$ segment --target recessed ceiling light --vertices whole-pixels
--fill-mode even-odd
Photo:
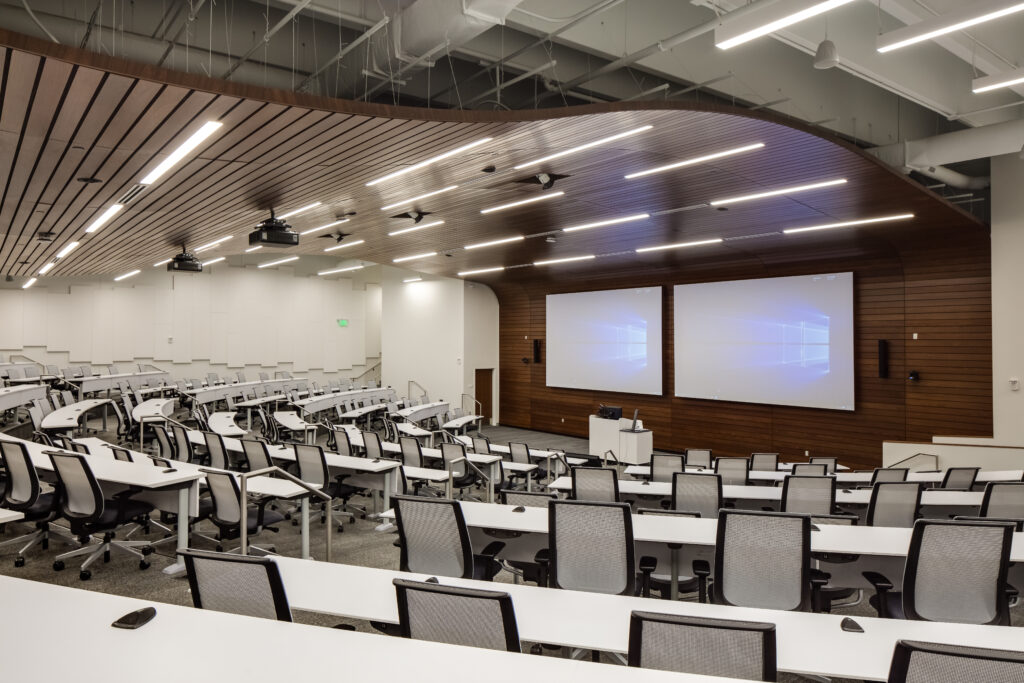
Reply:
[[[33,277],[28,280],[22,285],[22,289],[27,289],[31,287],[32,285],[36,283],[37,279],[37,278]]]
[[[159,267],[165,265],[173,260],[174,259],[168,258],[153,264],[153,267]]]
[[[263,248],[263,245],[258,245],[256,246],[250,247],[246,249],[245,248],[245,253],[251,253],[258,250]]]
[[[206,267],[207,266],[212,265],[219,262],[224,261],[226,257],[222,256],[208,261],[202,262],[202,266]]]
[[[877,38],[877,52],[884,53],[983,23],[1004,17],[1024,10],[1024,2],[1001,0],[986,2],[958,3],[957,9],[886,33]]]
[[[782,29],[851,2],[853,0],[781,0],[757,7],[749,12],[743,13],[731,18],[727,13],[715,30],[715,46],[721,49],[728,49]]]
[[[530,198],[484,209],[479,212],[482,214],[486,214],[504,210],[519,206],[548,200],[563,196],[566,194],[562,191],[546,193]]]
[[[262,264],[258,264],[257,268],[263,268],[275,266],[294,261],[298,260],[299,256],[292,256],[281,259],[263,263]]]
[[[290,217],[295,216],[310,210],[319,206],[323,203],[318,201],[313,203],[299,208],[276,217],[277,218],[283,220]]]
[[[324,225],[301,232],[298,234],[301,236],[309,234],[330,228],[349,222],[349,219],[341,219]]]
[[[345,248],[357,246],[365,243],[365,240],[358,240],[350,242],[335,245],[324,249],[324,252],[330,252]]]
[[[55,258],[59,259],[65,257],[79,245],[79,241],[74,241],[69,243],[56,254]]]
[[[338,273],[349,272],[365,268],[363,265],[354,266],[346,267],[324,271],[321,271],[317,273],[318,276],[322,276],[334,274]]]
[[[438,220],[436,221],[414,225],[414,226],[394,231],[388,233],[388,236],[396,236],[444,224],[444,220]]]
[[[503,244],[522,241],[526,238],[520,235],[521,236],[517,236],[499,239],[481,243],[470,244],[465,246],[464,249],[469,250],[488,247]]]
[[[457,148],[450,151],[394,172],[372,181],[366,183],[366,186],[372,186],[399,176],[415,171],[442,160],[453,156],[491,141],[493,138],[489,137],[485,137]]]
[[[139,182],[143,185],[149,185],[155,183],[158,179],[222,126],[221,122],[213,121],[208,121],[203,126],[176,149],[155,168]]]
[[[227,236],[222,237],[214,241],[198,247],[193,250],[196,253],[213,248],[222,243],[233,238],[232,234]]]
[[[836,179],[833,180],[810,184],[790,187],[748,195],[739,196],[716,200],[709,202],[710,206],[717,206],[744,202],[757,199],[789,194],[793,194],[804,191],[844,184],[848,181],[845,179]]]
[[[605,226],[618,224],[645,219],[651,217],[646,213],[642,213],[623,217],[588,223],[569,227],[562,230],[565,232],[570,232]]]
[[[595,255],[582,255],[584,256],[579,256],[555,259],[536,261],[532,264],[535,266],[541,266],[585,260],[595,259]]]
[[[408,278],[403,280],[403,283],[410,283],[422,281],[422,277],[414,277],[412,278]]]
[[[867,219],[863,219],[840,222],[797,228],[784,229],[782,233],[789,234],[830,229],[850,227],[854,226],[885,222],[909,219],[914,217],[914,213],[906,213]]]
[[[42,267],[38,272],[39,275],[44,275],[50,271],[56,264],[56,262],[49,262]]]
[[[977,94],[1015,85],[1024,84],[1024,68],[1019,68],[1014,70],[978,78],[972,80],[972,92]]]
[[[92,233],[96,231],[101,227],[122,209],[124,208],[124,205],[115,203],[110,206],[86,228],[85,233]]]
[[[762,148],[765,146],[764,143],[757,143],[724,151],[693,158],[678,162],[649,169],[625,175],[624,179],[631,179],[659,173],[680,168],[698,164]]]
[[[414,260],[435,256],[437,255],[437,252],[427,252],[419,254],[403,257],[393,259],[393,263],[399,263]]]
[[[381,207],[381,210],[387,210],[398,207],[405,207],[423,199],[431,197],[457,189],[459,185],[452,185],[447,187],[408,199]]]
[[[506,267],[502,266],[498,266],[496,267],[492,267],[467,271],[459,272],[457,273],[459,277],[495,272],[504,271]]]
[[[713,239],[676,243],[635,249],[636,253],[643,253],[655,251],[683,248],[720,243],[724,241],[720,238]]]
[[[582,145],[521,164],[514,166],[515,171],[536,165],[551,160],[576,153],[590,148],[611,142],[649,130],[654,127],[651,125],[644,126],[607,137]]]
[[[141,272],[138,268],[127,273],[118,276],[114,278],[114,281],[121,281],[134,276]]]

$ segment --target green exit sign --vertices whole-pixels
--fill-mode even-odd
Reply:
[[[347,319],[337,319],[337,323],[339,327],[347,327],[349,324],[349,320]]]

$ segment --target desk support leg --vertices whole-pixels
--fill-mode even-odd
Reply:
[[[191,487],[182,487],[178,491],[177,530],[177,551],[188,550],[189,526],[189,500]],[[184,573],[185,569],[183,561],[176,557],[175,562],[163,570],[163,573],[173,576],[179,576]],[[192,486],[198,486],[197,482],[192,484]]]
[[[309,496],[304,496],[301,500],[301,557],[304,559],[309,559],[310,555],[309,522]],[[327,524],[333,523],[330,514],[328,514]]]
[[[380,498],[382,502],[382,512],[391,508],[391,503],[390,496],[393,476],[398,476],[397,471],[397,467],[383,472],[383,487]],[[385,519],[374,529],[379,532],[388,531],[394,527],[389,520]],[[377,498],[376,493],[372,493],[375,509],[377,504]],[[379,518],[379,513],[372,516]]]
[[[680,546],[673,544],[670,547],[670,566],[671,570],[670,585],[670,599],[674,601],[678,600],[679,594],[678,584],[679,566],[679,558]]]
[[[487,483],[487,503],[495,503],[495,481],[500,475],[500,471],[498,467],[498,460],[490,464],[490,476]]]

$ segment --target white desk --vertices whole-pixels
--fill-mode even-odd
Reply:
[[[125,373],[120,373],[109,375],[95,375],[86,377],[66,378],[67,381],[78,385],[80,400],[88,393],[112,389],[118,387],[122,383],[126,383],[130,380],[141,380],[149,383],[168,380],[169,376],[167,372],[156,370],[143,372]]]
[[[487,680],[497,683],[522,683],[526,681],[586,681],[590,683],[742,683],[736,679],[680,674],[458,646],[256,618],[160,603],[0,576],[0,600],[6,616],[0,623],[0,654],[5,680],[21,683],[49,683],[60,679],[84,682],[144,680],[148,683],[180,683],[184,678],[199,681],[244,681],[248,683],[279,683],[290,680],[336,680],[342,670],[345,679],[379,680],[384,671],[389,678],[427,683],[448,683],[453,680],[453,665],[464,671],[485,672]],[[152,605],[157,613],[153,620],[137,630],[114,629],[109,625],[124,614]],[[57,623],[62,633],[88,635],[60,639],[59,645],[40,634],[52,633]],[[233,655],[206,656],[191,661],[191,653],[209,653],[215,650]],[[96,653],[116,653],[116,661],[98,662]]]
[[[239,438],[246,435],[247,431],[238,426],[235,422],[235,412],[222,411],[211,414],[207,420],[210,430],[222,436]]]
[[[389,387],[384,388],[362,389],[356,389],[345,391],[328,393],[318,396],[313,396],[293,402],[292,405],[296,406],[302,413],[313,414],[338,407],[349,401],[355,400],[360,401],[368,400],[375,401],[393,401],[395,397],[395,390]]]
[[[72,431],[79,425],[79,421],[92,411],[99,408],[105,407],[113,402],[109,399],[90,399],[79,401],[73,404],[56,409],[43,417],[40,425],[43,430],[61,430]]]
[[[1012,482],[1021,481],[1024,476],[1024,470],[983,470],[978,473],[976,483],[999,482]],[[846,485],[857,486],[870,484],[872,472],[860,472],[838,471],[835,475],[838,486]],[[785,463],[790,466],[787,470],[769,471],[750,471],[749,478],[753,481],[781,482],[791,473],[791,463]],[[941,483],[945,472],[909,472],[906,481],[928,483]],[[632,465],[625,468],[625,474],[637,477],[647,477],[650,472],[649,465]],[[713,472],[713,469],[687,467],[687,472]]]
[[[395,414],[400,416],[411,422],[419,422],[431,418],[436,418],[440,421],[444,414],[448,411],[449,403],[445,401],[436,401],[430,403],[412,406],[398,410]]]
[[[304,420],[296,412],[286,411],[275,411],[272,417],[280,426],[291,432],[303,434],[303,441],[306,443],[315,443],[317,429],[319,425],[315,423],[311,423]]]
[[[45,400],[47,396],[48,388],[46,384],[32,384],[26,385],[11,386],[0,388],[0,411],[4,411],[11,410],[28,403],[35,399]]]
[[[24,514],[21,512],[0,508],[0,524],[19,521],[24,518]]]
[[[467,428],[474,423],[482,420],[484,416],[476,415],[466,415],[452,419],[442,424],[442,428],[448,430],[461,430]]]
[[[133,420],[138,423],[151,420],[160,420],[172,415],[174,410],[176,398],[155,398],[144,401],[133,408],[131,415]]]
[[[290,378],[261,381],[252,381],[240,383],[217,385],[210,387],[194,388],[187,392],[198,404],[204,404],[244,396],[257,387],[264,387],[273,393],[287,393],[288,390],[296,387],[306,380],[301,378]]]

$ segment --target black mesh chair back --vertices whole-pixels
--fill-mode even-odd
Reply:
[[[446,470],[450,471],[455,479],[466,477],[470,471],[466,459],[466,454],[464,445],[460,443],[441,443],[441,450],[442,457]]]
[[[325,487],[330,480],[329,472],[324,453],[321,447],[317,445],[294,444],[294,450],[298,466],[299,478],[310,485],[320,488]]]
[[[980,468],[974,467],[953,467],[946,470],[940,488],[945,489],[969,491],[974,484]]]
[[[39,498],[41,491],[38,475],[26,446],[22,443],[9,441],[0,441],[0,452],[7,475],[5,481],[3,499],[5,508],[17,511],[27,510],[35,505]]]
[[[979,683],[983,681],[1013,683],[1024,683],[1024,652],[900,640],[895,646],[888,679],[889,683],[934,683],[939,680],[948,683]]]
[[[383,449],[378,433],[371,431],[363,431],[362,433],[365,456],[371,459],[380,459],[384,457]]]
[[[191,462],[193,459],[193,450],[186,429],[178,425],[172,425],[172,431],[174,438],[174,459],[183,462]]]
[[[243,455],[246,461],[248,471],[255,471],[268,468],[273,466],[266,443],[258,440],[244,439],[240,441],[243,451]]]
[[[523,464],[531,464],[531,460],[529,454],[529,449],[528,445],[523,443],[509,442],[508,446],[509,448],[512,462]]]
[[[212,387],[222,382],[216,373],[208,373],[206,377],[207,381],[209,387]]]
[[[210,467],[218,469],[228,469],[229,465],[229,461],[226,447],[221,436],[217,433],[204,431],[202,432],[204,440],[208,452]]]
[[[259,379],[260,381],[265,382],[269,380],[269,376],[268,373],[264,372],[260,372],[258,373]]]
[[[793,466],[791,471],[793,475],[804,476],[827,476],[827,465],[823,463],[795,463]]]
[[[113,446],[109,446],[110,449],[115,459],[121,461],[130,462],[134,462],[134,459],[130,451],[124,448]]]
[[[946,520],[922,520],[915,522],[908,553],[903,585],[903,610],[908,619],[961,623],[1009,625],[1010,620],[1006,589],[1006,581],[1012,537],[1015,527],[1012,523],[981,522],[977,523]]]
[[[400,630],[402,637],[459,645],[514,652],[521,652],[521,648],[512,601],[510,595],[503,592],[446,586],[433,583],[393,579],[396,590]]]
[[[157,444],[157,456],[165,458],[173,458],[175,454],[165,428],[161,425],[157,424],[153,426],[153,431]]]
[[[631,511],[627,503],[598,503],[586,501],[551,500],[549,504],[549,526],[550,564],[553,575],[551,585],[565,589],[610,594],[633,595],[635,591],[635,553]]]
[[[87,458],[80,454],[50,452],[48,454],[53,464],[55,473],[62,489],[62,513],[66,518],[84,522],[98,520],[104,513],[104,495],[87,462]]]
[[[819,456],[809,458],[809,464],[826,464],[826,474],[835,474],[838,467],[837,458],[833,457],[823,457]]]
[[[656,453],[651,455],[650,466],[650,480],[653,482],[671,482],[674,473],[685,471],[685,458],[683,455],[667,454],[658,454]]]
[[[980,514],[983,517],[1020,518],[1024,518],[1024,482],[988,482],[985,488]]]
[[[353,456],[353,451],[350,438],[348,432],[343,428],[337,428],[332,430],[335,441],[335,450],[337,454],[344,456]]]
[[[503,489],[500,492],[500,499],[503,504],[508,505],[528,507],[548,507],[548,501],[557,499],[557,495],[553,492],[532,492]]]
[[[685,450],[685,455],[688,466],[709,469],[712,467],[712,450],[700,448],[689,448]]]
[[[747,485],[749,480],[749,472],[750,462],[748,458],[730,457],[720,457],[715,460],[715,472],[721,477],[723,485]]]
[[[717,603],[758,608],[807,611],[811,608],[810,565],[810,516],[787,513],[743,511],[722,509],[719,513],[717,532],[714,599]]]
[[[402,456],[403,466],[422,467],[422,450],[419,442],[415,437],[402,436],[399,440]]]
[[[866,518],[866,524],[875,526],[903,527],[908,528],[914,526],[920,504],[922,491],[920,482],[883,482],[873,485]]]
[[[834,477],[789,475],[784,478],[782,497],[782,511],[786,512],[819,515],[831,515],[835,503],[836,489],[836,481]]]
[[[702,517],[716,519],[722,506],[722,480],[718,474],[706,473],[687,473],[674,473],[673,480],[671,506],[673,510],[678,510],[698,513]]]
[[[451,577],[473,578],[474,560],[469,535],[459,503],[452,500],[433,498],[393,496],[392,500],[400,542],[400,570]]]
[[[752,453],[750,457],[750,471],[777,471],[779,454],[777,453]]]
[[[184,560],[194,606],[199,608],[282,621],[292,621],[291,614],[282,580],[277,566],[271,558],[191,550],[178,551]]]
[[[630,616],[628,666],[701,675],[718,676],[757,681],[773,681],[777,680],[775,624],[635,611]]]
[[[870,483],[872,486],[876,483],[881,482],[906,482],[909,471],[909,468],[875,468],[872,474]]]
[[[591,467],[572,467],[571,472],[572,483],[571,496],[573,500],[596,502],[618,502],[619,498],[618,483],[618,471],[613,468]]]
[[[240,524],[241,519],[240,492],[237,481],[231,473],[223,472],[206,471],[205,475],[213,506],[211,518],[218,526],[229,527]]]
[[[486,455],[491,453],[489,439],[486,437],[480,435],[472,437],[472,445],[474,453]]]
[[[91,455],[91,452],[87,445],[72,440],[68,440],[68,446],[73,452],[78,453],[85,455]]]

